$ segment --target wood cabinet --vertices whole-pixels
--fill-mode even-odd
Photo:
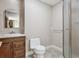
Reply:
[[[0,58],[24,58],[25,56],[25,37],[16,37],[12,38],[0,38],[0,40],[2,43],[1,47],[0,48]]]

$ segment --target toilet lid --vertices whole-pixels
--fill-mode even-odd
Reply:
[[[45,47],[40,45],[41,46],[38,46],[34,49],[41,50],[45,50]]]

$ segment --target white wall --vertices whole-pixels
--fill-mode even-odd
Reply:
[[[63,40],[63,30],[62,32],[63,28],[63,12],[62,14],[63,10],[63,2],[61,0],[61,2],[52,7],[52,24],[51,28],[52,40],[52,45],[54,45],[60,48],[62,48]]]
[[[6,29],[4,27],[4,11],[7,9],[13,9],[17,11],[19,10],[19,0],[0,0],[0,34],[3,33],[8,33],[12,31],[13,30],[16,32],[19,32],[19,29]]]
[[[41,43],[46,46],[51,44],[51,35],[50,28],[51,22],[52,8],[49,6],[40,2],[39,0],[25,0],[25,21],[26,19],[25,24],[26,25],[25,28],[26,31],[25,31],[27,35],[27,38],[30,38],[28,39],[37,37],[41,38]]]

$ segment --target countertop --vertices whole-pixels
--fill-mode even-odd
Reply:
[[[18,37],[27,36],[24,34],[0,34],[0,38],[9,38]]]

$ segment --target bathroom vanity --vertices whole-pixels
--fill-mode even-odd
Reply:
[[[1,46],[0,47],[0,58],[24,58],[25,56],[25,35],[23,34],[3,34],[1,35],[0,36],[0,42],[2,42]]]

